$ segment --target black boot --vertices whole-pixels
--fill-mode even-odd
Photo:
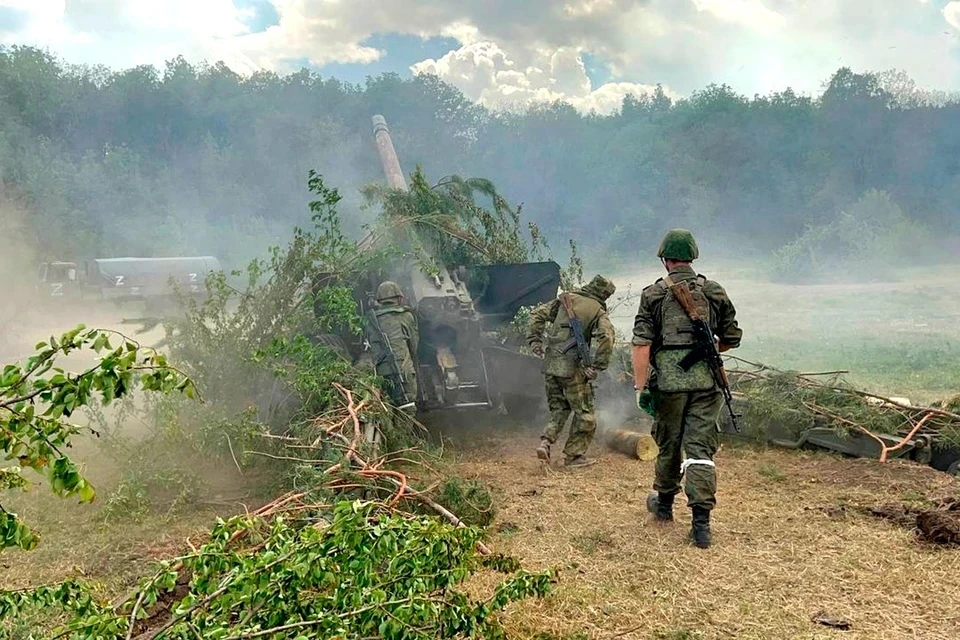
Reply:
[[[668,522],[673,521],[673,506],[675,494],[669,493],[652,492],[648,495],[647,502],[647,507],[650,512],[654,514],[656,520],[660,522]]]
[[[711,543],[711,534],[709,522],[710,518],[710,510],[700,506],[692,506],[692,526],[690,536],[694,543],[698,548],[705,549],[710,547]]]

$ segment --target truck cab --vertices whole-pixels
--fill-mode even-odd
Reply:
[[[41,263],[38,269],[38,287],[44,297],[57,298],[76,298],[80,294],[77,265],[75,262],[54,261]]]

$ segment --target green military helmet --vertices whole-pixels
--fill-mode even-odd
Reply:
[[[657,254],[659,258],[676,260],[688,262],[695,260],[699,257],[699,250],[695,239],[692,233],[685,229],[671,229],[664,237],[661,243]]]
[[[376,298],[378,302],[382,302],[386,300],[402,298],[403,294],[401,288],[395,282],[389,281],[383,281],[378,287],[376,294]]]
[[[614,283],[608,279],[598,274],[582,289],[585,291],[594,294],[602,300],[606,300],[616,291],[616,287]]]

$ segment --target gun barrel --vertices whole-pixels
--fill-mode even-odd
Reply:
[[[407,191],[408,187],[399,162],[385,118],[381,115],[373,115],[372,120],[375,139],[378,151],[388,183],[391,188]]]

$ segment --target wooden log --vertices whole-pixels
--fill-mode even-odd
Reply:
[[[607,440],[607,444],[610,449],[639,460],[646,461],[652,460],[657,456],[658,448],[650,435],[624,429],[618,429],[610,434]]]

